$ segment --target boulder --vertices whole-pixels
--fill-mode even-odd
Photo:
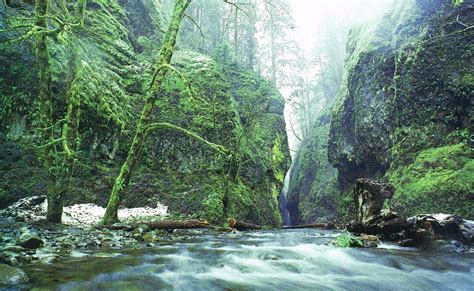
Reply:
[[[8,287],[22,283],[28,282],[30,280],[29,279],[25,272],[21,269],[4,264],[0,263],[0,287]]]
[[[424,236],[428,239],[434,239],[455,240],[468,245],[474,245],[474,222],[463,219],[459,216],[444,214],[423,214],[411,217],[407,219],[407,222],[412,229],[421,230],[430,233],[430,236]]]
[[[43,240],[37,235],[29,232],[25,232],[21,234],[21,235],[17,240],[16,244],[24,248],[31,249],[36,249],[40,247],[44,244]]]

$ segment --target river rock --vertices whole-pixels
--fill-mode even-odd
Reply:
[[[59,255],[55,254],[47,253],[49,254],[35,254],[31,257],[36,260],[37,260],[43,264],[50,264],[56,262],[59,257]]]
[[[74,250],[70,252],[70,257],[77,258],[83,258],[89,256],[89,254],[84,253],[77,251]]]
[[[424,234],[424,240],[441,239],[458,241],[464,244],[470,245],[474,245],[474,223],[471,221],[463,219],[459,216],[444,214],[421,214],[423,215],[418,215],[408,218],[407,221],[410,227],[419,231],[423,230]]]
[[[30,280],[29,279],[25,272],[19,268],[14,267],[4,264],[0,263],[0,287],[8,287],[22,283],[28,282]]]
[[[3,252],[8,251],[18,253],[20,253],[26,250],[22,246],[12,245],[7,245],[7,246],[0,248],[0,251]]]
[[[22,247],[30,249],[35,249],[41,247],[44,243],[42,239],[37,235],[29,232],[25,232],[21,234],[21,235],[17,240],[16,244]]]
[[[46,210],[46,196],[42,195],[43,196],[34,196],[21,199],[5,209],[0,211],[0,215],[6,217],[15,217],[16,222],[17,221],[39,220],[45,218]]]

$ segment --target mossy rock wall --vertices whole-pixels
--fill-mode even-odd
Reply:
[[[406,215],[428,212],[446,212],[474,218],[474,189],[472,181],[472,97],[474,93],[473,75],[474,67],[474,31],[466,28],[456,20],[458,16],[462,22],[474,23],[472,0],[455,7],[450,1],[419,1],[409,0],[395,2],[395,7],[377,23],[353,31],[348,46],[349,54],[343,83],[336,106],[332,114],[329,137],[328,154],[330,162],[337,168],[340,191],[348,192],[355,178],[368,177],[388,180],[396,186],[394,200],[386,204]]]
[[[231,64],[222,65],[208,57],[198,53],[178,50],[173,58],[173,65],[190,80],[194,93],[190,95],[183,79],[169,73],[153,116],[154,122],[170,122],[195,132],[212,142],[223,145],[241,156],[243,162],[237,171],[233,171],[232,179],[226,179],[229,167],[228,157],[217,154],[196,141],[175,132],[158,131],[151,134],[132,180],[128,195],[124,202],[125,206],[153,206],[157,201],[169,206],[172,213],[203,218],[220,223],[228,216],[260,224],[277,225],[280,221],[277,199],[290,160],[283,114],[283,98],[269,83],[252,72]],[[160,33],[152,29],[151,17],[160,12],[150,6],[152,2],[132,1],[93,1],[88,1],[85,29],[79,37],[89,53],[83,58],[87,71],[84,83],[80,133],[80,158],[75,167],[75,173],[66,204],[92,202],[104,206],[119,168],[126,155],[134,127],[153,68],[153,53],[159,47]],[[13,153],[13,157],[0,154],[0,208],[22,197],[44,193],[45,187],[42,177],[42,169],[32,148],[35,137],[34,130],[37,118],[35,111],[36,81],[35,57],[31,42],[15,46],[0,44],[1,75],[0,100],[1,131],[0,146],[3,153]],[[59,118],[63,115],[65,86],[64,82],[66,54],[59,45],[52,42],[51,47],[54,73],[55,115]],[[31,16],[32,7],[22,3],[21,7],[0,10],[0,29],[13,25],[17,16]],[[0,34],[0,41],[13,38],[15,33]],[[145,16],[138,19],[137,14]]]
[[[327,156],[327,145],[329,126],[329,110],[320,116],[311,131],[310,136],[304,140],[297,153],[291,167],[289,188],[287,194],[287,207],[290,213],[291,224],[295,225],[302,224],[308,224],[320,221],[335,220],[338,215],[339,197],[337,183],[337,171],[329,162]]]

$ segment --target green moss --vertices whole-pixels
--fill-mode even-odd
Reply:
[[[473,153],[469,146],[463,143],[427,149],[420,152],[416,157],[413,163],[393,169],[387,175],[390,181],[395,187],[396,191],[391,203],[391,207],[406,215],[439,212],[456,214],[469,218],[474,218],[474,166]]]
[[[273,171],[275,178],[278,182],[283,183],[284,177],[285,175],[284,170],[281,166],[281,163],[285,161],[285,156],[284,152],[280,149],[281,143],[281,139],[280,135],[277,135],[274,141],[274,144],[272,148],[272,165]]]
[[[218,224],[223,222],[227,218],[224,217],[225,211],[223,201],[224,192],[213,192],[207,196],[203,203],[203,208],[202,212],[201,217],[205,219],[211,223],[216,223]]]

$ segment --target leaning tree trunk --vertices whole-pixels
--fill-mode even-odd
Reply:
[[[101,223],[105,225],[113,224],[118,221],[117,211],[126,192],[134,166],[139,157],[146,138],[147,127],[150,123],[151,115],[167,70],[166,66],[170,64],[180,25],[186,9],[192,0],[176,0],[173,12],[165,38],[161,48],[158,61],[156,65],[156,70],[151,85],[151,89],[143,107],[140,118],[136,127],[135,134],[126,159],[122,166],[119,174],[114,183],[112,191],[110,195],[106,211]]]

